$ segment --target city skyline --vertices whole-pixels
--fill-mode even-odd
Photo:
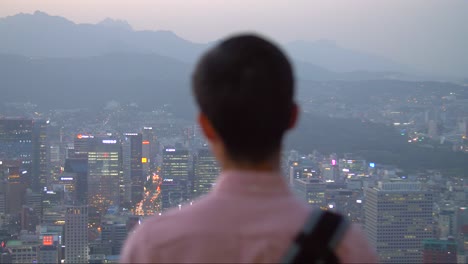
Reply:
[[[332,253],[341,260],[361,260],[376,253],[381,263],[466,263],[468,259],[468,55],[465,50],[468,45],[468,1],[379,1],[259,0],[255,1],[177,0],[172,1],[70,0],[0,0],[0,149],[0,263],[61,263],[80,262],[99,263],[138,262],[137,258],[148,255],[144,261],[191,259],[171,249],[189,247],[198,256],[211,257],[221,252],[220,259],[240,263],[242,247],[252,249],[256,260],[275,263],[311,211],[337,213],[353,226]],[[238,36],[212,49],[217,40],[237,32],[260,33],[278,44],[279,51],[256,35]],[[262,240],[262,247],[252,246]]]

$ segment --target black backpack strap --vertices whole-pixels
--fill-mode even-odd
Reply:
[[[342,238],[350,223],[347,219],[338,214],[327,211],[317,210],[313,210],[303,229],[297,236],[281,263],[339,263],[339,260],[335,254],[334,251],[337,245]]]

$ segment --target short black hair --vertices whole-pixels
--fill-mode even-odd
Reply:
[[[201,112],[206,116],[222,140],[230,158],[236,161],[251,162],[264,161],[280,150],[283,136],[291,121],[291,112],[294,106],[294,82],[292,66],[283,52],[274,44],[256,35],[237,35],[224,40],[204,54],[198,63],[193,74],[192,85],[194,95]]]

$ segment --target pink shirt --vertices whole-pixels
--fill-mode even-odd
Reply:
[[[304,224],[311,210],[307,205],[297,199],[279,174],[238,171],[228,171],[222,173],[216,185],[211,193],[196,201],[192,206],[188,206],[180,210],[176,209],[159,216],[150,217],[130,235],[125,244],[121,258],[121,263],[275,263],[279,262]],[[374,251],[369,245],[363,233],[358,226],[352,225],[345,234],[343,239],[338,245],[336,252],[342,263],[376,263],[377,259]]]

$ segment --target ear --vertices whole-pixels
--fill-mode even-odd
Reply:
[[[290,123],[289,121],[288,129],[293,129],[296,125],[298,120],[299,112],[300,111],[299,106],[295,103],[293,103],[293,106],[291,110]]]
[[[211,123],[208,118],[204,114],[200,112],[197,119],[198,123],[199,124],[204,135],[210,142],[217,141],[218,139],[217,133],[215,131]]]

